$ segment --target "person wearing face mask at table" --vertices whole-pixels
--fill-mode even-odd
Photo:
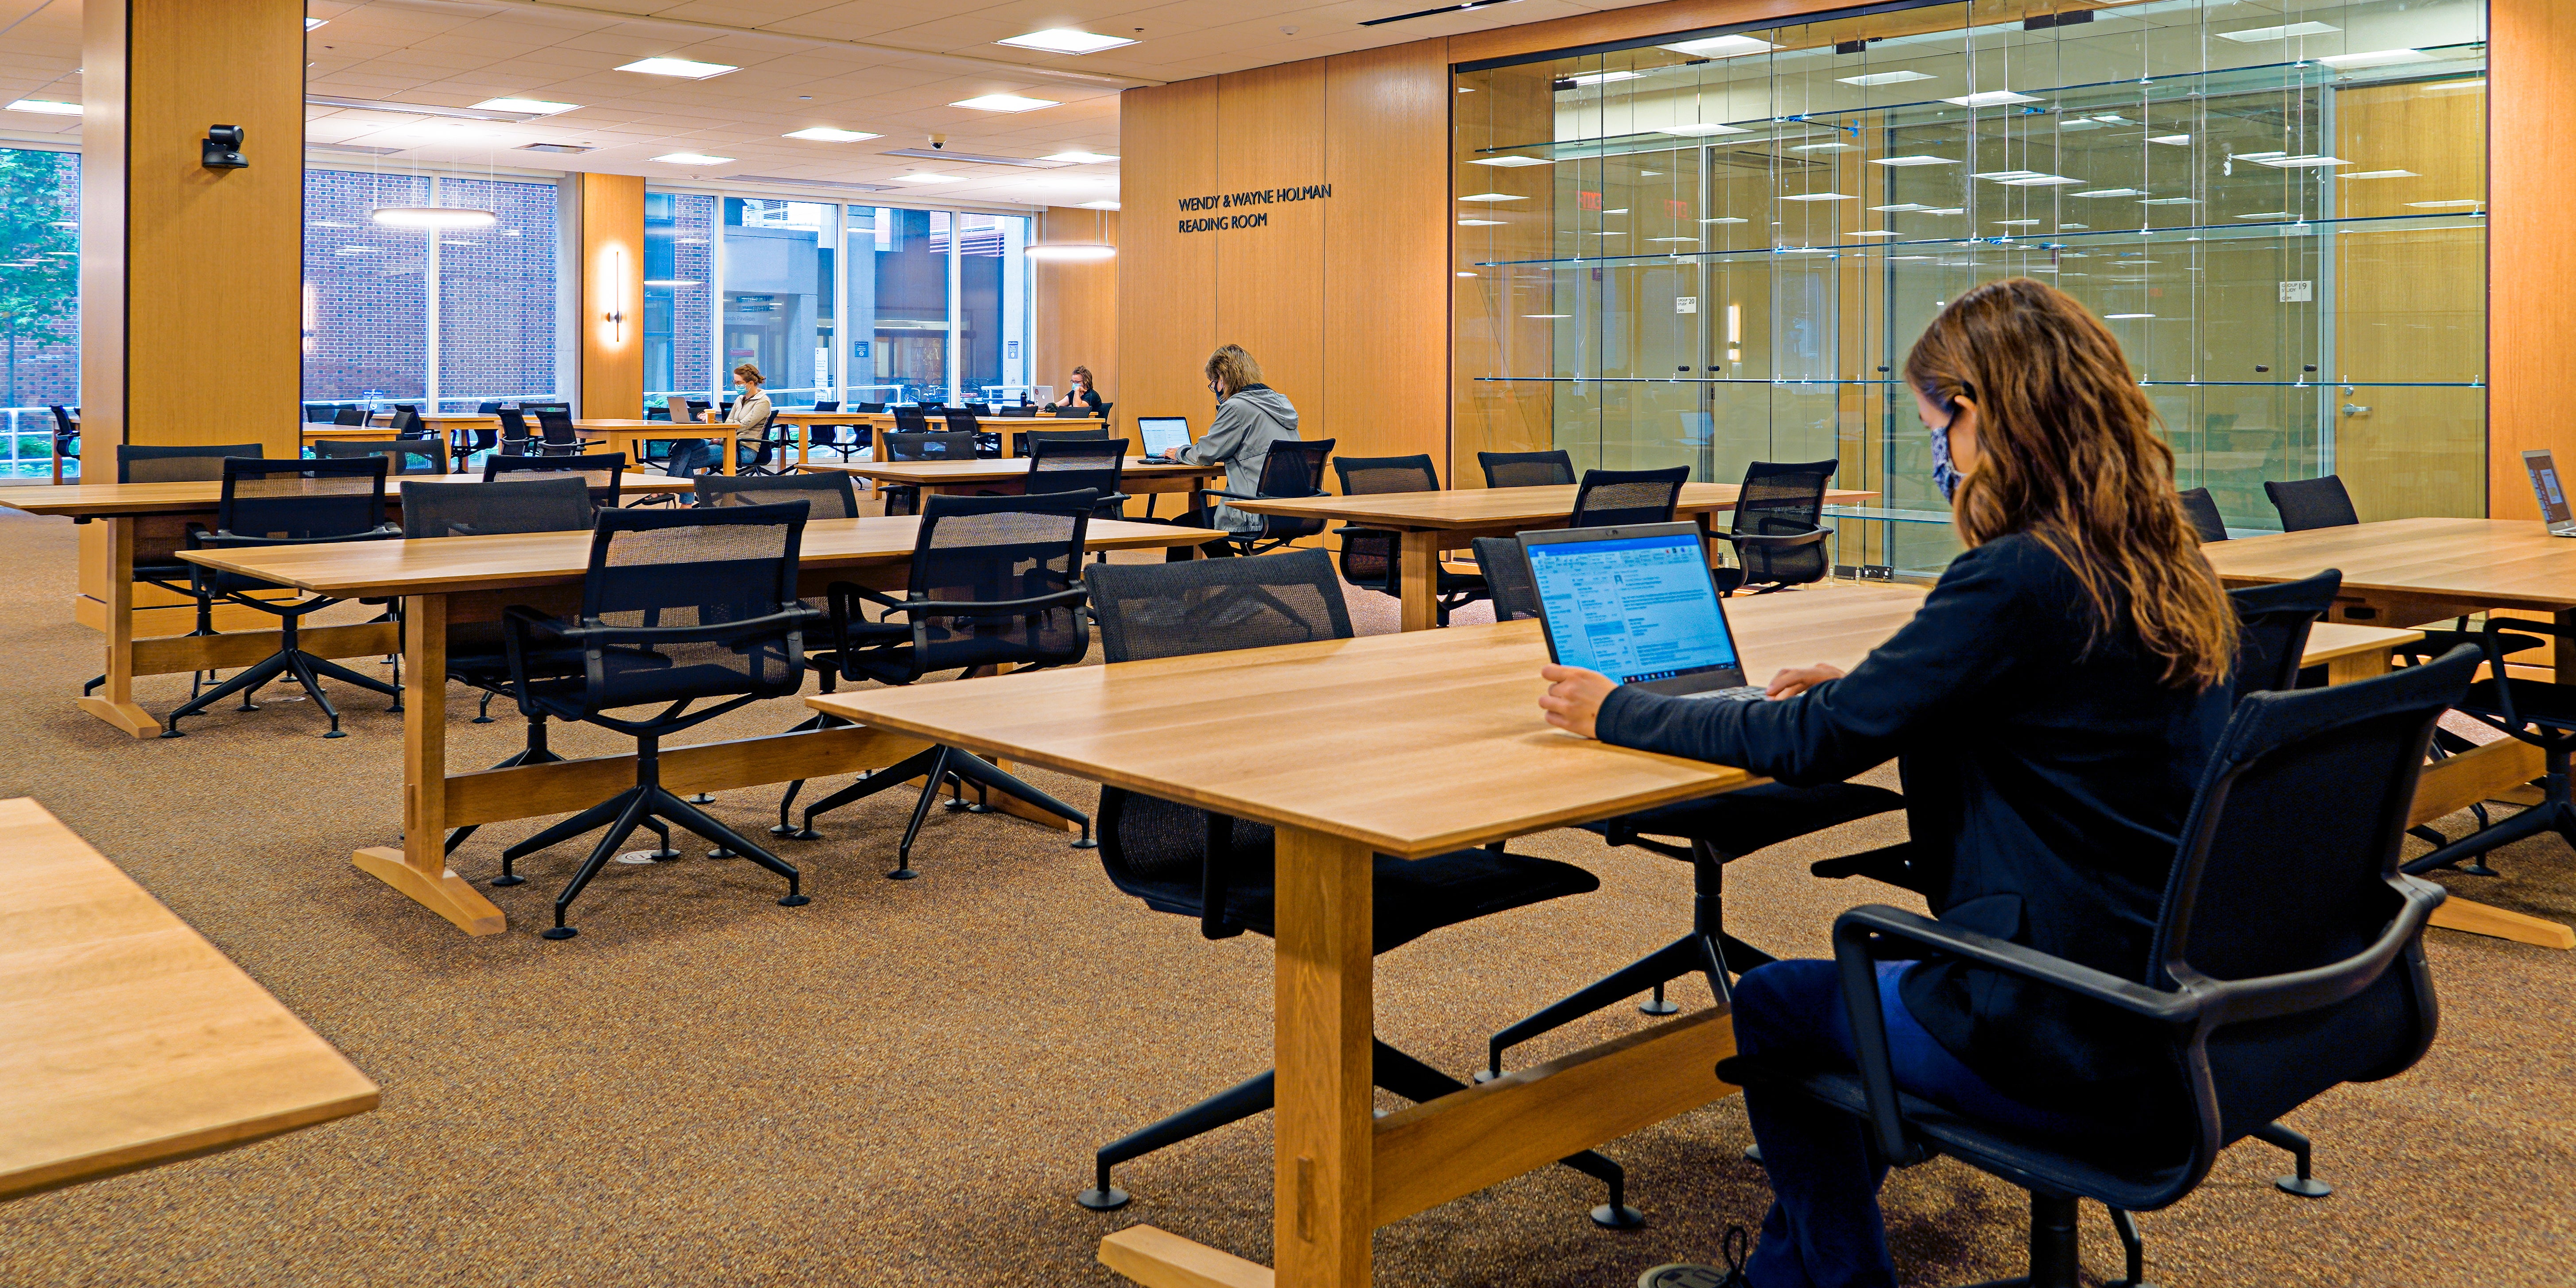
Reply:
[[[1932,439],[1933,475],[1967,549],[1949,565],[1910,623],[1847,674],[1823,665],[1781,671],[1760,703],[1695,701],[1640,692],[1578,668],[1547,666],[1546,721],[1608,743],[1741,767],[1795,786],[1836,781],[1896,757],[1903,780],[1916,885],[1941,921],[2127,977],[2147,961],[2158,905],[2196,782],[2229,713],[2237,622],[2174,491],[2171,452],[2154,433],[2154,413],[2107,327],[2055,287],[2020,278],[1976,287],[1942,310],[1902,368]],[[1880,965],[1882,1007],[1900,1089],[1970,1116],[2035,1131],[2075,1133],[2112,1129],[2098,1107],[2138,1102],[2124,1087],[2157,1062],[2153,1044],[2073,998],[1986,968],[1946,959]],[[1640,1282],[1787,1288],[1895,1288],[1876,1193],[1887,1166],[1868,1150],[1861,1120],[1787,1092],[1751,1087],[1745,1106],[1775,1198],[1750,1258],[1730,1275],[1707,1266],[1663,1266]],[[1835,962],[1791,959],[1749,969],[1732,991],[1739,1052],[1850,1065],[1853,1047]]]
[[[765,434],[774,409],[763,391],[765,379],[753,363],[743,362],[732,371],[739,393],[729,419],[738,427],[735,440],[737,445],[754,444]],[[685,439],[674,442],[665,472],[672,477],[686,477],[718,468],[710,439]],[[716,422],[716,413],[709,412],[709,423]]]
[[[1092,373],[1088,367],[1078,365],[1072,369],[1068,391],[1053,406],[1060,409],[1088,409],[1072,413],[1097,416],[1106,402],[1096,390]],[[1060,410],[1059,415],[1068,414]]]
[[[1188,446],[1169,449],[1158,459],[1168,462],[1223,466],[1226,471],[1226,490],[1248,496],[1257,494],[1264,461],[1273,443],[1299,439],[1299,414],[1284,395],[1263,383],[1260,365],[1239,345],[1225,344],[1213,353],[1203,368],[1210,388],[1221,400],[1208,432]],[[1236,533],[1257,533],[1263,529],[1263,517],[1220,504],[1212,510],[1192,509],[1178,521],[1188,526],[1213,527]]]

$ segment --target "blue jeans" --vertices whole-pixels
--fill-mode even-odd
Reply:
[[[682,439],[673,441],[665,467],[666,474],[673,477],[692,475],[715,468],[716,464],[710,439]]]
[[[1745,1275],[1754,1288],[1894,1288],[1896,1283],[1876,1194],[1888,1168],[1869,1150],[1865,1121],[1791,1091],[1756,1088],[1745,1090],[1746,1110],[1775,1194]],[[1738,1052],[1749,1055],[1785,1054],[1852,1064],[1857,1059],[1836,963],[1825,960],[1793,960],[1764,965],[1744,974],[1735,987],[1733,1018]],[[1896,1082],[1904,1090],[1969,1116],[2003,1124],[2050,1130],[2076,1129],[2078,1121],[2007,1098],[1938,1044],[1903,1005],[1897,989],[1908,962],[1879,965],[1880,1000]]]

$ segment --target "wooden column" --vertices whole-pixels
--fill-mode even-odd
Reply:
[[[303,0],[89,0],[84,9],[81,325],[84,443],[89,459],[113,467],[113,445],[263,442],[269,456],[294,455],[300,446],[304,12]],[[201,141],[218,124],[243,127],[248,168],[212,169],[201,166]]]
[[[644,180],[638,176],[583,174],[566,176],[574,186],[579,249],[577,257],[580,349],[577,415],[589,418],[640,418],[643,413],[643,364]]]
[[[1053,386],[1059,398],[1067,390],[1072,366],[1087,365],[1104,400],[1123,401],[1118,375],[1119,263],[1113,259],[1094,263],[1034,261],[1031,266],[1035,287],[1034,341],[1029,383]],[[1039,217],[1039,242],[1119,244],[1119,213],[1051,206]],[[1132,414],[1163,414],[1150,407],[1127,405],[1119,423],[1132,425]]]
[[[2576,382],[2576,345],[2572,345],[2562,286],[2576,261],[2576,210],[2568,200],[2576,188],[2576,152],[2545,144],[2576,109],[2576,8],[2558,0],[2492,0],[2490,14],[2489,201],[2489,354],[2488,513],[2491,517],[2536,519],[2539,513],[2521,459],[2522,450],[2547,447],[2556,451],[2563,472],[2576,458],[2576,432],[2570,431],[2564,405],[2567,390]]]

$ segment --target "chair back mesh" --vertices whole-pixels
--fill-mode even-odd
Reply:
[[[397,409],[390,422],[398,437],[417,437],[426,435],[430,432],[417,408],[404,407]]]
[[[2340,570],[2330,570],[2299,581],[2234,589],[2227,593],[2241,624],[2237,659],[2231,679],[2238,698],[2253,692],[2284,691],[2296,688],[2306,645],[2313,624],[2330,609],[2340,586]]]
[[[2264,487],[2282,522],[2284,531],[2300,531],[2320,528],[2357,525],[2359,520],[2346,488],[2338,476],[2329,474],[2320,478],[2282,482],[2266,480]]]
[[[311,445],[316,456],[325,459],[350,459],[371,455],[386,456],[391,474],[442,474],[446,472],[446,454],[443,446],[433,441],[398,440],[322,440]]]
[[[504,475],[565,473],[580,476],[590,490],[596,508],[616,507],[620,499],[620,483],[627,460],[623,453],[596,453],[583,455],[531,456],[496,454],[485,459],[484,482],[495,481]]]
[[[1308,549],[1249,558],[1196,560],[1169,563],[1091,564],[1084,571],[1094,618],[1100,628],[1105,659],[1112,663],[1353,637],[1353,629],[1339,581],[1328,556],[1321,550]]]
[[[2229,540],[2223,518],[2209,490],[2205,486],[2181,491],[2178,495],[2185,513],[2203,544]]]
[[[343,406],[333,413],[331,423],[337,426],[363,426],[367,420],[367,413],[361,408],[354,406]]]
[[[1478,452],[1478,458],[1489,488],[1497,488],[1572,484],[1577,480],[1569,454],[1562,450],[1537,452]]]
[[[1540,610],[1537,592],[1526,554],[1518,541],[1512,538],[1480,537],[1472,541],[1475,560],[1491,594],[1497,621],[1510,621],[1538,617]]]
[[[237,537],[311,539],[356,535],[381,527],[384,514],[384,485],[390,462],[385,456],[370,453],[356,459],[274,460],[231,458],[224,460],[217,529],[222,533]]]
[[[1578,528],[1647,524],[1670,522],[1683,486],[1688,480],[1690,467],[1678,466],[1667,469],[1634,471],[1589,470],[1584,473],[1568,526]]]
[[[225,476],[224,461],[229,458],[259,459],[265,455],[261,442],[224,445],[155,446],[120,444],[116,447],[117,483],[201,482],[222,480]]]
[[[2323,968],[2354,957],[2382,934],[2401,905],[2400,846],[2433,727],[2445,708],[2462,698],[2482,659],[2465,645],[2437,661],[2376,678],[2318,689],[2250,694],[2239,702],[2202,781],[2164,897],[2148,981],[2249,979]],[[2231,1026],[2212,1035],[2207,1052],[2226,1141],[2261,1125],[2337,1082],[2391,1077],[2430,1045],[2435,1006],[2418,945],[2362,992],[2290,1015]]]
[[[79,423],[72,415],[65,405],[50,405],[49,410],[55,422],[58,438],[69,439],[77,436],[79,432]]]
[[[920,405],[895,407],[891,410],[896,423],[895,432],[910,433],[930,433],[927,414]]]
[[[936,494],[925,498],[911,571],[910,598],[938,601],[997,602],[1036,598],[1079,588],[1088,522],[1097,494],[1075,492],[1036,496],[979,497]],[[1089,626],[1079,605],[1064,604],[1038,610],[977,616],[917,619],[915,665],[921,673],[1004,660],[1050,666],[1080,659],[1089,649]]]
[[[970,411],[957,409],[944,410],[942,414],[947,432],[974,434],[982,432],[982,428],[976,415]]]
[[[1788,536],[1818,530],[1825,493],[1838,468],[1839,461],[1827,460],[1808,463],[1751,462],[1748,466],[1732,518],[1731,531],[1740,534]],[[1822,580],[1830,570],[1830,555],[1822,543],[1774,550],[1747,543],[1735,549],[1747,583],[1790,585]]]
[[[1103,496],[1114,494],[1119,488],[1128,440],[1096,438],[1092,439],[1047,439],[1035,443],[1025,487],[1029,495],[1091,490]]]
[[[1325,466],[1338,440],[1300,440],[1275,440],[1266,452],[1255,491],[1257,496],[1285,498],[1321,495]],[[1321,533],[1327,525],[1324,519],[1287,516],[1261,516],[1264,524],[1258,536],[1265,540],[1297,539]]]
[[[841,408],[840,400],[821,400],[817,399],[810,410],[821,413],[838,412]]]
[[[504,482],[470,483],[405,482],[400,489],[403,535],[407,539],[585,530],[591,527],[594,510],[589,491],[579,476],[531,476]]]
[[[889,461],[967,460],[975,457],[975,434],[938,432],[891,432],[884,435]]]
[[[504,409],[496,413],[501,421],[501,451],[506,454],[515,455],[529,454],[533,436],[522,411],[518,409]]]
[[[1024,457],[1033,455],[1037,443],[1044,441],[1078,441],[1108,439],[1110,431],[1108,425],[1104,423],[1090,428],[1049,430],[1019,430],[1014,432],[1016,454]]]
[[[794,594],[806,507],[801,500],[781,504],[666,510],[608,510],[599,515],[584,590],[583,625],[673,630],[747,621],[799,607]],[[592,710],[723,694],[779,695],[802,686],[802,646],[795,630],[749,641],[623,643],[592,651],[589,692]]]
[[[1344,495],[1355,495],[1439,491],[1435,465],[1428,454],[1396,457],[1362,458],[1340,457],[1332,461]],[[1346,526],[1340,529],[1342,575],[1356,585],[1390,588],[1400,556],[1399,536],[1386,529]]]
[[[581,439],[568,413],[540,408],[537,412],[543,442],[550,446],[571,446],[580,444]]]
[[[805,472],[771,476],[707,474],[697,477],[697,505],[703,507],[762,505],[801,499],[808,503],[808,521],[859,517],[857,495],[849,475],[832,472]]]

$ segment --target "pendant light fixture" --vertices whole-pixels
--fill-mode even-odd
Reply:
[[[1024,254],[1028,259],[1045,262],[1089,263],[1106,261],[1116,256],[1116,247],[1105,241],[1105,215],[1095,210],[1095,240],[1088,242],[1050,242],[1030,244],[1024,248]]]
[[[376,223],[395,227],[438,230],[487,228],[496,223],[497,215],[490,210],[456,207],[385,207],[372,210],[370,218]]]

